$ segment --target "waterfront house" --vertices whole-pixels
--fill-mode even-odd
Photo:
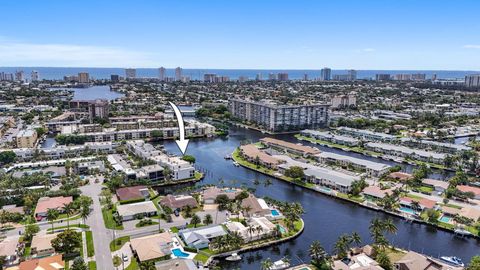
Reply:
[[[189,195],[180,195],[174,196],[169,194],[160,200],[160,205],[168,207],[172,209],[182,209],[188,205],[193,208],[196,208],[198,205],[196,199]]]
[[[322,163],[339,165],[343,167],[352,167],[358,170],[365,171],[369,176],[379,177],[384,174],[388,172],[388,171],[391,166],[386,164],[381,163],[353,157],[345,155],[338,154],[330,152],[323,152],[315,156],[318,161]]]
[[[123,187],[116,190],[116,195],[119,201],[130,201],[137,200],[148,199],[150,195],[147,187],[142,185],[137,186]]]
[[[215,186],[211,187],[209,187],[202,191],[201,195],[204,203],[207,204],[214,204],[216,199],[219,195],[224,195],[228,197],[231,200],[235,199],[236,196],[242,192],[242,190],[241,189],[231,188],[219,188]]]
[[[459,270],[464,268],[462,267],[454,267],[440,261],[419,253],[412,251],[410,251],[406,254],[399,260],[394,263],[395,269],[402,270],[427,270],[431,269],[440,270]]]
[[[256,146],[252,144],[247,144],[249,145],[244,145],[240,146],[240,152],[241,156],[251,163],[260,163],[257,165],[260,165],[269,168],[276,169],[278,165],[282,163],[282,161],[273,157],[270,155],[262,151]]]
[[[352,137],[339,135],[329,132],[324,132],[313,130],[304,130],[299,133],[303,136],[308,137],[319,140],[330,142],[334,144],[344,145],[352,147],[358,146],[360,144],[360,140],[356,139]]]
[[[129,204],[124,204],[117,206],[117,211],[119,215],[122,219],[124,221],[132,220],[138,217],[142,217],[146,216],[147,217],[156,215],[158,211],[153,202],[151,201],[143,201],[145,202],[141,202]]]
[[[180,230],[178,234],[181,238],[188,247],[192,248],[201,249],[209,247],[210,240],[228,234],[221,225],[212,225],[198,228],[192,228]]]
[[[243,199],[241,204],[242,208],[249,208],[249,210],[246,214],[249,216],[263,216],[271,214],[271,210],[263,199],[256,198],[253,194],[249,194],[248,198]]]
[[[439,180],[431,179],[424,179],[423,181],[422,179],[422,184],[428,187],[432,187],[437,192],[442,192],[442,193],[448,188],[449,184],[448,182]]]
[[[276,139],[268,137],[260,139],[260,142],[264,144],[269,147],[273,148],[277,150],[296,155],[306,157],[312,157],[320,153],[320,150],[316,148],[299,144],[292,143]]]
[[[412,159],[426,162],[430,162],[438,164],[443,164],[443,160],[446,158],[446,154],[431,151],[427,151],[420,149],[416,149],[398,145],[392,144],[370,142],[364,145],[366,149],[372,151],[385,154],[386,155]]]
[[[475,199],[480,200],[480,188],[471,186],[463,185],[458,185],[457,188],[459,191],[467,193],[468,192],[473,193]]]
[[[73,202],[73,198],[71,196],[67,197],[60,196],[58,197],[43,197],[38,200],[35,210],[34,214],[36,219],[39,221],[46,217],[49,209],[55,209],[61,212],[63,212],[64,206],[68,204]]]
[[[338,134],[343,134],[368,141],[392,142],[396,141],[397,137],[392,135],[383,133],[375,132],[368,130],[357,129],[346,127],[340,127],[336,130]]]
[[[141,262],[160,259],[169,258],[171,254],[170,250],[172,246],[172,236],[170,232],[166,232],[156,234],[137,238],[130,239],[130,246],[135,257]]]
[[[364,253],[360,253],[360,254],[352,256],[353,257],[345,258],[340,260],[336,260],[333,262],[332,269],[335,270],[383,270],[383,268],[379,266],[378,262],[377,262],[370,257]]]
[[[156,269],[180,270],[198,270],[198,269],[194,261],[190,259],[178,258],[174,259],[161,261],[156,261],[155,263]]]
[[[380,187],[376,186],[368,186],[362,192],[365,198],[366,197],[368,199],[383,199],[388,193],[388,195],[392,195],[393,193],[392,189],[381,189]]]
[[[31,253],[39,257],[42,257],[51,255],[55,253],[55,249],[52,246],[51,241],[56,238],[58,234],[57,233],[55,234],[34,235],[31,242]]]
[[[425,198],[421,198],[415,199],[408,197],[402,197],[399,202],[401,206],[402,205],[411,208],[411,207],[412,202],[416,201],[419,204],[422,211],[426,209],[433,209],[436,205],[436,201],[430,200]]]
[[[410,173],[400,172],[391,172],[388,177],[392,179],[393,179],[397,180],[401,182],[405,182],[413,179],[413,175],[409,174]]]
[[[245,241],[254,241],[266,237],[270,236],[272,232],[277,226],[264,217],[255,217],[247,220],[245,225],[239,222],[227,222],[225,225],[230,232],[235,232],[239,234]],[[248,228],[250,228],[257,228],[254,230]],[[261,230],[256,229],[261,227]]]
[[[28,260],[21,262],[17,269],[20,270],[61,270],[65,269],[65,264],[62,258],[62,254],[58,254],[60,255],[51,256],[38,259],[39,258]]]

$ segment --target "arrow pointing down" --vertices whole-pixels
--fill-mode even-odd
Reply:
[[[169,104],[172,108],[173,109],[178,122],[180,138],[178,139],[180,140],[176,140],[176,143],[182,153],[182,155],[184,155],[188,146],[189,140],[185,138],[185,129],[184,124],[183,117],[180,111],[176,105],[171,102],[169,102]]]

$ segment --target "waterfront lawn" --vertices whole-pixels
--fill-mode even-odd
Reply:
[[[87,256],[90,257],[94,256],[95,253],[94,248],[93,236],[92,231],[87,231],[85,232],[86,236],[87,252]]]
[[[110,242],[110,249],[112,252],[121,249],[122,246],[126,243],[130,241],[130,236],[124,236],[122,237],[116,238],[116,239]]]
[[[406,253],[400,250],[389,248],[387,248],[386,251],[387,255],[390,259],[391,262],[394,263],[400,260]]]
[[[199,261],[203,263],[207,263],[206,262],[210,256],[200,253],[199,253],[193,258],[195,261]]]
[[[349,200],[359,203],[362,203],[366,200],[360,195],[356,196],[352,196],[352,195],[339,192],[337,192],[337,197],[338,197]]]
[[[105,227],[108,229],[123,230],[123,225],[118,225],[115,221],[113,217],[113,211],[104,207],[103,209],[102,207],[102,214],[104,222]]]

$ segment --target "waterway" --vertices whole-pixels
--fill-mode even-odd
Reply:
[[[206,178],[199,184],[218,184],[220,179],[224,180],[225,185],[234,186],[244,185],[256,189],[256,196],[261,197],[267,196],[279,200],[301,203],[306,212],[303,218],[305,222],[305,230],[302,235],[292,241],[268,248],[242,254],[242,261],[233,263],[221,262],[222,269],[260,269],[260,262],[267,258],[277,260],[289,255],[293,264],[298,264],[302,261],[309,262],[308,247],[314,240],[318,240],[331,253],[335,242],[340,235],[346,233],[359,232],[365,244],[371,243],[368,229],[371,219],[377,216],[383,218],[390,217],[385,214],[364,208],[312,191],[307,190],[241,167],[235,167],[232,162],[224,159],[226,155],[230,154],[244,141],[256,141],[266,135],[259,132],[236,127],[232,127],[228,138],[201,139],[191,140],[186,153],[196,156],[196,166],[205,172]],[[389,237],[390,241],[396,246],[417,251],[436,257],[446,255],[455,255],[468,262],[472,256],[480,254],[480,241],[475,239],[461,239],[453,236],[453,234],[423,225],[406,223],[403,219],[391,217],[398,228],[398,233]],[[176,145],[172,140],[171,142],[165,142],[165,148],[170,152],[180,154]],[[294,142],[299,142],[291,135],[281,135],[276,137]],[[264,181],[268,177],[273,183],[268,186],[264,186]],[[412,166],[405,166],[404,171],[412,171]],[[254,183],[255,179],[259,179],[262,184],[256,186]],[[325,151],[336,151],[329,148],[318,147]],[[436,177],[442,178],[442,174],[434,173]],[[385,163],[391,164],[392,162],[380,160]]]
[[[124,94],[115,91],[111,91],[109,86],[99,85],[95,86],[81,88],[51,88],[51,90],[66,90],[74,92],[73,99],[76,100],[84,100],[105,99],[112,100],[123,97]]]

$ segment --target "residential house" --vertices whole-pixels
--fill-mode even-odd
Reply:
[[[260,142],[268,146],[269,147],[288,153],[305,157],[312,157],[315,155],[319,154],[321,152],[319,149],[312,147],[299,144],[292,143],[268,137],[260,139]]]
[[[249,194],[249,196],[243,200],[241,204],[242,208],[247,209],[245,208],[250,209],[245,213],[249,216],[263,216],[271,214],[271,210],[263,199],[259,199],[254,196],[253,194]]]
[[[123,187],[116,190],[116,194],[119,201],[129,201],[147,199],[151,196],[150,195],[148,189],[148,187],[141,185],[136,186],[124,187]]]
[[[129,204],[122,204],[118,206],[117,207],[117,211],[119,215],[122,219],[124,221],[132,220],[138,217],[142,217],[147,216],[147,217],[156,215],[158,211],[158,210],[152,201],[143,201],[145,202],[141,202]]]
[[[440,261],[419,253],[412,251],[410,251],[399,260],[394,263],[395,268],[399,270],[428,270],[432,269],[439,270],[459,270],[464,268],[462,267],[454,267]]]
[[[142,237],[138,238],[134,238],[130,240],[130,246],[134,254],[138,259],[141,262],[160,259],[161,258],[169,258],[171,253],[172,242],[172,235],[168,232],[165,232],[156,234]]]
[[[51,256],[38,259],[38,258],[25,261],[21,262],[19,266],[18,265],[18,270],[61,270],[65,269],[65,264],[63,260],[62,255],[58,254],[60,255]]]
[[[215,186],[211,187],[209,187],[202,191],[201,195],[202,195],[203,202],[206,204],[214,204],[216,199],[219,195],[224,195],[228,197],[231,200],[235,199],[236,196],[242,192],[242,190],[241,189],[229,188],[219,188]]]
[[[57,237],[58,233],[53,234],[35,235],[34,235],[32,239],[31,246],[31,253],[39,257],[42,257],[51,255],[55,253],[55,249],[52,246],[51,241]]]
[[[187,206],[188,205],[193,208],[196,208],[198,205],[196,200],[194,197],[187,195],[182,195],[174,196],[169,194],[160,200],[160,205],[168,207],[172,209],[181,209]]]
[[[68,204],[73,202],[73,198],[71,196],[67,197],[60,196],[58,197],[43,197],[38,200],[35,211],[34,213],[37,220],[39,221],[45,218],[46,218],[48,210],[51,209],[55,209],[61,212],[63,212],[64,206]]]
[[[462,192],[470,192],[474,194],[474,198],[478,200],[480,200],[480,188],[478,187],[469,186],[465,185],[458,185],[457,188],[459,190]]]
[[[227,234],[221,225],[212,225],[203,227],[186,229],[179,231],[179,235],[186,245],[191,248],[203,249],[208,247],[211,239],[217,238]]]

